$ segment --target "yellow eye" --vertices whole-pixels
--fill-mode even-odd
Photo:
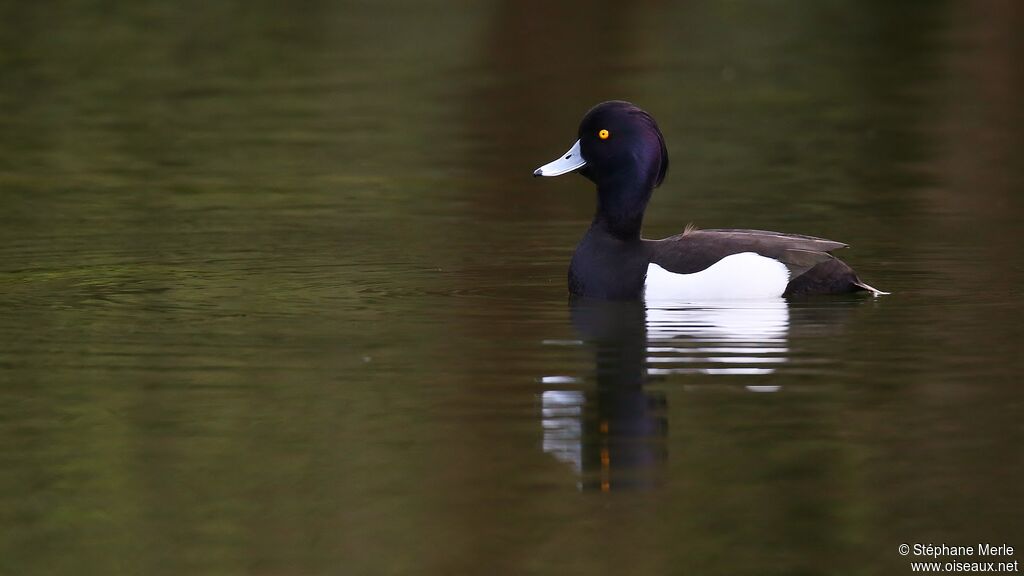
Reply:
[[[605,140],[609,138],[610,134],[608,130],[604,129],[603,129],[599,131],[598,135],[600,139]]]

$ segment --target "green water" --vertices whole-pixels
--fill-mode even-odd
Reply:
[[[0,2],[0,574],[910,574],[900,543],[1024,545],[1023,252],[1024,142],[1022,12],[1013,3],[751,2],[542,3],[518,2],[187,3]],[[829,298],[723,307],[572,306],[564,293],[567,262],[594,209],[589,183],[576,176],[535,181],[530,172],[570,146],[587,107],[612,97],[632,100],[656,116],[668,141],[672,168],[647,213],[647,237],[674,235],[685,225],[773,229],[824,236],[852,244],[842,256],[889,296]]]

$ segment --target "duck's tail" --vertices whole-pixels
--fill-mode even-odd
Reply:
[[[889,295],[890,292],[881,291],[869,285],[858,278],[857,280],[853,282],[853,285],[865,291],[871,292],[874,297],[885,295]]]

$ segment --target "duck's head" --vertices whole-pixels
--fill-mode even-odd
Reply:
[[[595,106],[582,119],[578,132],[578,139],[569,150],[558,159],[534,170],[534,176],[557,176],[577,170],[600,187],[607,186],[636,188],[649,190],[661,184],[668,168],[668,155],[663,136],[653,118],[639,107],[624,101],[608,101]]]

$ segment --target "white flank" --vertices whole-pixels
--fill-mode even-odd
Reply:
[[[789,272],[785,265],[778,261],[752,252],[744,252],[728,256],[702,271],[690,274],[678,274],[670,272],[654,263],[649,264],[645,287],[645,301],[667,300],[697,302],[711,300],[735,300],[776,298],[782,295],[789,281]]]

